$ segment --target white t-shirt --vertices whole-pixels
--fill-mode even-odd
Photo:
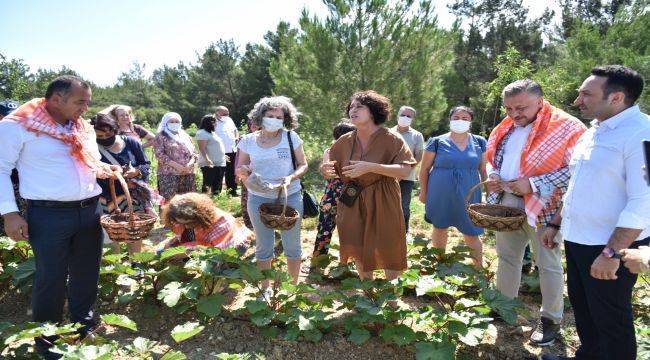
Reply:
[[[505,181],[515,180],[519,178],[521,155],[529,135],[532,129],[533,123],[531,123],[524,127],[516,126],[505,145],[502,164],[501,163],[500,178]]]
[[[235,141],[237,132],[237,128],[232,119],[228,117],[222,117],[221,120],[218,119],[215,124],[215,132],[223,142],[226,153],[232,153],[236,151],[236,143]]]
[[[262,148],[257,143],[257,139],[260,135],[260,130],[242,137],[238,144],[238,148],[249,155],[251,162],[251,167],[253,172],[261,176],[263,180],[273,185],[279,185],[282,178],[290,175],[295,171],[293,167],[289,146],[287,132],[283,130],[281,142],[277,145],[269,148]],[[301,190],[300,180],[296,180],[292,181],[287,190],[288,196]],[[263,193],[250,190],[251,193],[258,196],[275,199],[278,195],[277,191]],[[294,151],[304,143],[297,134],[291,131]]]

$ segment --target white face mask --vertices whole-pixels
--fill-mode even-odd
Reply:
[[[450,130],[455,133],[464,133],[469,131],[470,129],[471,123],[470,121],[460,120],[451,120],[450,123]]]
[[[402,127],[407,127],[411,125],[412,121],[413,120],[409,117],[405,116],[400,116],[397,121],[398,125]]]
[[[283,128],[284,119],[278,119],[274,118],[264,117],[262,123],[263,128],[267,131],[270,132],[274,132],[279,130]]]
[[[167,126],[167,128],[171,131],[175,133],[179,131],[181,127],[181,124],[179,123],[168,123]]]

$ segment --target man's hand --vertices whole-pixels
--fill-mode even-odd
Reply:
[[[27,241],[29,236],[28,233],[28,226],[26,222],[20,215],[18,212],[13,212],[4,215],[4,222],[5,232],[9,237],[15,241]]]
[[[558,242],[557,244],[554,239],[555,239],[558,232],[558,230],[554,228],[550,227],[546,227],[540,239],[541,242],[543,246],[549,249],[553,249],[558,246]]]
[[[515,195],[520,195],[520,196],[532,193],[532,188],[530,182],[528,178],[521,178],[516,180],[510,181],[508,183],[509,188],[512,190]]]
[[[590,273],[592,277],[602,280],[617,280],[616,272],[620,265],[620,260],[613,258],[607,258],[600,254],[594,261],[591,267]]]
[[[348,166],[343,167],[342,171],[343,175],[347,176],[351,178],[357,178],[365,174],[372,172],[376,164],[374,163],[363,161],[356,161],[352,160]]]
[[[323,176],[327,179],[330,179],[335,178],[338,176],[336,172],[335,167],[336,161],[335,160],[322,163],[320,167],[320,171]]]
[[[116,173],[122,173],[122,169],[120,166],[116,165],[108,165],[102,169],[104,171],[100,171],[96,173],[96,178],[101,179],[116,179],[117,177]]]
[[[488,178],[489,181],[486,184],[486,185],[488,192],[496,193],[500,193],[504,191],[501,185],[501,177],[497,174],[491,174]]]
[[[639,273],[648,272],[650,269],[650,247],[646,246],[641,246],[637,249],[624,249],[620,251],[625,268],[626,267],[633,273]]]

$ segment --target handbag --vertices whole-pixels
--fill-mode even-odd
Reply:
[[[319,214],[319,206],[314,197],[309,192],[305,190],[304,186],[301,181],[301,190],[303,202],[303,218],[308,218],[317,217]],[[290,130],[287,133],[291,156],[293,168],[295,171],[297,167],[293,144]]]

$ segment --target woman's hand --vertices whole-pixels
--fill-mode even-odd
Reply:
[[[332,161],[323,162],[320,167],[320,172],[326,180],[327,179],[332,179],[338,177],[335,167],[336,163],[336,161],[334,160]]]
[[[351,178],[357,178],[365,174],[373,172],[377,164],[369,162],[363,161],[356,161],[352,160],[354,161],[350,161],[350,165],[343,167],[342,171],[343,175],[347,176]]]
[[[235,172],[237,177],[242,181],[246,181],[252,172],[252,171],[249,165],[242,165],[238,167],[237,167]]]
[[[214,167],[214,164],[210,159],[206,158],[206,165],[209,167]]]
[[[136,178],[140,176],[141,174],[140,170],[138,168],[134,167],[129,167],[129,168],[124,170],[123,173],[123,177],[126,179]]]
[[[419,193],[419,201],[423,204],[427,203],[426,202],[426,191],[425,191],[421,189]]]
[[[282,180],[281,186],[286,187],[288,187],[294,179],[295,179],[293,175],[288,175],[290,176],[283,177]]]

